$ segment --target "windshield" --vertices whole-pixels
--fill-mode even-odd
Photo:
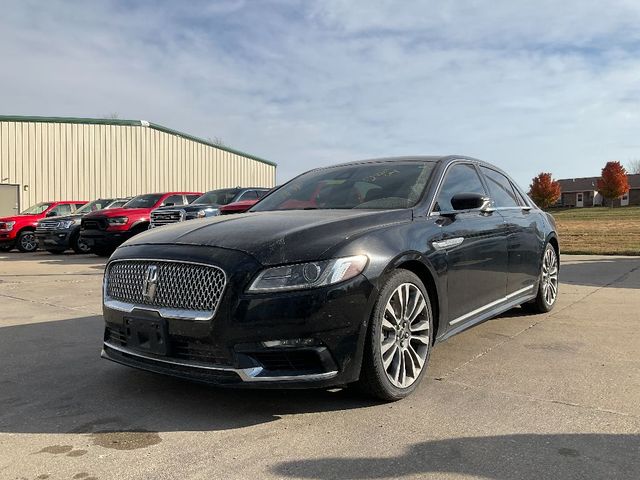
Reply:
[[[20,213],[23,214],[39,214],[45,211],[51,204],[52,203],[39,203],[37,204],[32,206]]]
[[[226,205],[232,202],[237,195],[239,191],[238,189],[222,189],[208,192],[204,194],[191,203],[193,204],[216,205]]]
[[[103,209],[113,200],[111,199],[99,199],[88,203],[84,205],[80,208],[75,211],[74,214],[84,214]]]
[[[434,162],[394,161],[343,166],[312,171],[294,179],[258,203],[251,211],[317,209],[389,209],[408,208],[414,206],[422,195],[434,166]]]
[[[106,206],[107,207],[103,207],[107,209],[118,208],[123,206],[130,200],[125,200],[118,200],[114,201]]]
[[[125,204],[123,208],[150,208],[154,206],[158,202],[162,196],[162,194],[143,194],[135,197]]]

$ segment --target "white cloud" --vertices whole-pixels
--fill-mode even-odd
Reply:
[[[477,156],[502,166],[524,184],[542,169],[561,177],[596,174],[606,160],[637,157],[639,149],[640,58],[636,55],[640,42],[638,2],[599,3],[573,0],[560,5],[555,2],[375,2],[334,1],[306,2],[127,3],[123,2],[13,2],[6,6],[0,19],[0,57],[4,63],[0,83],[2,114],[93,116],[115,112],[126,118],[143,118],[203,137],[219,137],[230,145],[279,162],[280,181],[314,166],[368,157],[402,154],[460,153]]]

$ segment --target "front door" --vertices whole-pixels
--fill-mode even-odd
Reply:
[[[460,324],[471,318],[475,312],[505,296],[507,279],[507,247],[506,230],[503,218],[496,212],[483,212],[478,209],[466,211],[454,211],[450,200],[456,193],[479,193],[487,195],[476,168],[473,164],[457,163],[448,168],[434,207],[433,213],[440,216],[436,222],[442,231],[433,243],[434,249],[444,251],[446,256],[447,270],[448,323],[453,326]]]
[[[486,181],[494,206],[504,219],[506,225],[507,237],[508,265],[507,296],[514,296],[525,295],[532,292],[537,281],[539,273],[539,265],[542,254],[541,246],[539,238],[537,222],[531,217],[530,208],[519,194],[506,176],[495,170],[482,166],[480,170]]]
[[[624,193],[621,198],[621,206],[628,206],[629,204],[629,193],[628,191]]]
[[[584,205],[583,193],[577,193],[576,196],[576,207],[583,207]]]
[[[9,184],[0,184],[0,217],[18,215],[20,207],[19,202],[19,185]]]

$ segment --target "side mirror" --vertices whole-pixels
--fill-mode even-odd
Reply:
[[[476,193],[459,193],[452,196],[451,203],[452,207],[456,210],[471,210],[480,209],[484,211],[490,211],[489,207],[490,203],[490,198],[484,195]]]
[[[54,210],[50,211],[46,214],[46,217],[52,217],[57,216],[57,212]]]

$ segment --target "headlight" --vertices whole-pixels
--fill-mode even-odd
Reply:
[[[208,209],[204,209],[197,211],[195,219],[196,218],[201,218],[220,215],[219,214],[219,209],[215,208],[206,208]]]
[[[68,229],[69,228],[73,225],[77,223],[76,220],[68,220],[64,221],[61,221],[60,224],[60,228],[64,229]]]
[[[255,279],[247,291],[254,292],[284,291],[313,288],[333,284],[350,279],[361,273],[367,265],[368,257],[364,255],[353,256],[315,262],[288,265],[264,269]]]
[[[11,231],[13,228],[16,222],[14,221],[4,222],[4,226],[3,230],[7,231]]]
[[[112,218],[107,218],[107,221],[109,225],[125,225],[128,221],[128,217],[114,217]]]

